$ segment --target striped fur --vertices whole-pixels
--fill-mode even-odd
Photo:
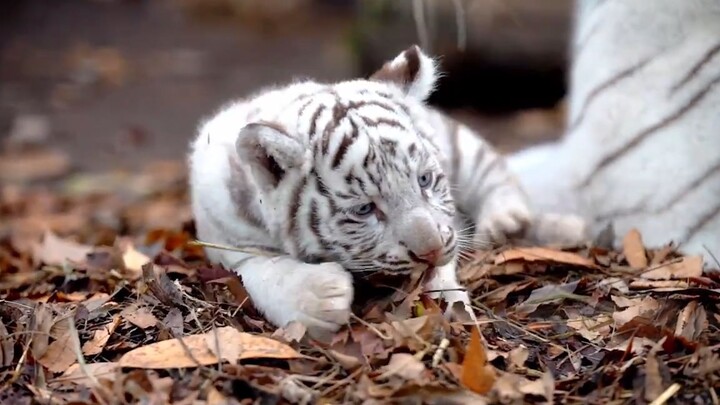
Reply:
[[[437,74],[433,60],[413,46],[382,67],[371,79],[327,84],[305,81],[265,90],[244,100],[230,104],[203,124],[193,144],[190,158],[192,201],[199,237],[204,241],[237,246],[265,247],[285,254],[273,259],[238,252],[210,249],[208,257],[238,271],[257,307],[277,326],[295,320],[305,323],[313,333],[336,329],[347,319],[353,294],[350,273],[361,276],[375,270],[398,274],[437,268],[427,287],[432,290],[452,290],[442,293],[447,301],[469,302],[466,292],[459,291],[454,267],[459,248],[472,243],[502,241],[509,235],[522,232],[532,220],[525,197],[500,156],[472,131],[422,104],[433,88]],[[474,242],[458,227],[465,217],[475,226]]]
[[[509,164],[519,175],[533,202],[540,211],[573,212],[586,218],[595,234],[612,222],[618,242],[634,226],[641,231],[648,246],[658,246],[674,240],[683,251],[692,254],[720,253],[720,3],[716,0],[663,0],[643,1],[621,0],[578,0],[572,51],[573,57],[567,133],[560,142],[528,149],[512,157]]]

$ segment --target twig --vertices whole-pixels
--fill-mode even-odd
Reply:
[[[438,347],[433,356],[431,365],[434,368],[438,366],[441,359],[450,342],[447,338],[443,338],[439,344]]]
[[[355,315],[356,314],[350,313],[351,317],[365,326],[372,331],[379,337],[382,339],[387,340],[392,340],[392,337],[384,334],[378,329],[373,325],[367,322]]]
[[[682,388],[679,383],[674,383],[669,387],[659,396],[653,401],[648,405],[660,405],[664,404]]]
[[[253,255],[271,257],[280,256],[275,252],[269,250],[256,248],[257,247],[241,246],[237,247],[218,244],[198,240],[194,240],[187,243],[188,245],[195,246],[201,246],[207,248],[218,249],[245,253]]]
[[[77,359],[78,365],[84,376],[92,382],[91,390],[96,391],[95,394],[97,401],[104,405],[107,405],[105,398],[112,398],[112,394],[105,389],[99,382],[94,374],[87,369],[87,365],[84,358],[79,337],[79,334],[74,321],[74,316],[68,316],[67,321],[70,336]],[[104,395],[100,395],[101,392]]]

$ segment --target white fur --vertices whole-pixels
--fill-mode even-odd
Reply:
[[[569,106],[568,131],[561,141],[536,147],[520,152],[509,159],[511,169],[518,174],[534,205],[541,212],[577,213],[588,220],[595,234],[612,221],[618,242],[632,228],[639,228],[647,245],[655,247],[673,241],[681,244],[681,250],[693,254],[720,253],[720,214],[714,212],[720,202],[720,170],[711,171],[720,161],[720,53],[709,59],[685,85],[673,90],[683,78],[720,40],[720,2],[707,0],[597,1],[579,0],[574,42]],[[635,136],[671,116],[705,90],[703,97],[677,120],[650,135],[631,150],[608,166],[592,174],[604,158],[624,149]],[[602,92],[595,89],[624,70],[636,65],[640,67]],[[705,218],[711,216],[699,230],[693,231]],[[580,186],[591,175],[591,179],[585,187]],[[693,187],[705,173],[707,178]],[[581,125],[573,126],[582,117]]]

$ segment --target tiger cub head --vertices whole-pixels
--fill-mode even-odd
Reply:
[[[285,118],[278,123],[259,122],[246,126],[238,138],[237,149],[241,157],[251,165],[254,178],[264,196],[266,222],[290,254],[307,261],[336,261],[355,274],[378,272],[403,274],[444,265],[455,259],[457,242],[454,226],[455,208],[448,179],[441,167],[440,158],[428,112],[422,104],[432,91],[438,74],[433,60],[414,45],[389,62],[367,80],[354,80],[321,86],[310,96],[301,97],[283,112]]]

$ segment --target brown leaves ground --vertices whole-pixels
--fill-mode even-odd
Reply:
[[[239,279],[221,267],[205,262],[203,252],[191,243],[194,231],[188,213],[183,164],[163,163],[150,166],[142,172],[70,178],[53,188],[2,185],[0,200],[0,403],[98,403],[194,403],[203,404],[272,402],[277,403],[604,403],[668,401],[717,404],[720,379],[720,279],[700,257],[682,257],[671,246],[648,251],[636,230],[626,235],[621,252],[589,246],[562,251],[540,247],[510,247],[491,252],[479,252],[459,272],[473,294],[478,322],[447,322],[442,315],[446,304],[426,297],[414,284],[366,305],[356,304],[358,317],[337,333],[328,345],[310,340],[300,324],[274,329],[255,311]]]

